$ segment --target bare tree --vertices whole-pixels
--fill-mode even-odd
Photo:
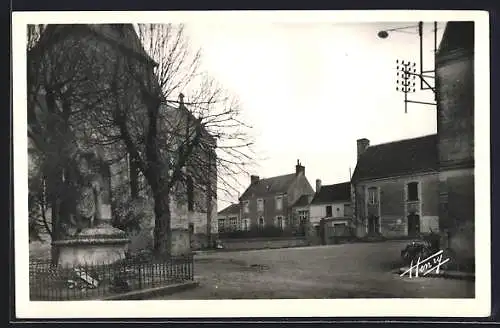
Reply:
[[[168,24],[145,24],[137,26],[138,34],[145,51],[157,62],[154,72],[138,68],[134,60],[123,58],[121,63],[116,63],[116,73],[112,87],[116,101],[113,113],[113,119],[120,131],[120,135],[135,166],[138,174],[142,174],[147,182],[154,199],[155,226],[154,235],[154,248],[158,254],[169,254],[171,249],[171,217],[170,200],[184,193],[192,194],[197,190],[205,195],[205,210],[210,213],[212,201],[217,198],[217,189],[229,194],[237,190],[236,175],[245,171],[246,165],[252,161],[251,141],[247,131],[249,127],[241,121],[238,103],[233,97],[212,79],[200,71],[201,52],[192,52],[183,26]],[[119,69],[123,65],[128,66],[127,75],[123,76]],[[132,95],[121,91],[135,89],[139,90],[138,94]]]

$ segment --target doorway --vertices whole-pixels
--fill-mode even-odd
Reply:
[[[412,213],[407,217],[408,219],[408,236],[413,237],[419,236],[418,235],[420,231],[420,216],[414,213]]]
[[[368,234],[380,233],[379,232],[379,218],[378,216],[370,215],[368,218]]]

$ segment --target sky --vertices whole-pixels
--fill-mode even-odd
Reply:
[[[256,164],[249,173],[258,175],[262,178],[293,173],[298,158],[305,167],[306,176],[314,189],[316,179],[321,179],[323,185],[349,181],[356,164],[356,139],[368,138],[371,145],[436,133],[436,111],[435,106],[408,104],[408,114],[404,110],[404,94],[396,91],[396,59],[409,60],[419,65],[419,41],[416,22],[362,23],[320,23],[232,24],[204,23],[185,25],[192,45],[202,50],[202,68],[240,98],[243,120],[254,127],[251,132],[255,140]],[[434,45],[432,23],[424,23],[424,70],[432,70]],[[408,99],[434,102],[434,96],[431,90],[419,91],[414,92]],[[222,209],[239,198],[237,193],[231,196],[219,195],[218,210]],[[415,27],[392,32],[387,39],[377,38],[378,31],[406,26]],[[243,186],[238,189],[241,195],[249,184],[249,174],[237,177]],[[438,22],[438,46],[445,25]]]

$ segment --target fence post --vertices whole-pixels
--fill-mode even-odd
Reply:
[[[138,265],[139,279],[139,289],[142,289],[142,267],[140,263],[136,262],[135,265]]]
[[[194,256],[195,255],[191,254],[190,263],[190,279],[193,280],[194,280]]]

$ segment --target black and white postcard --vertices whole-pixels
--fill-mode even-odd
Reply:
[[[489,22],[487,12],[471,11],[202,11],[198,12],[13,12],[13,86],[16,315],[20,318],[318,317],[489,316],[491,299],[490,226]]]

